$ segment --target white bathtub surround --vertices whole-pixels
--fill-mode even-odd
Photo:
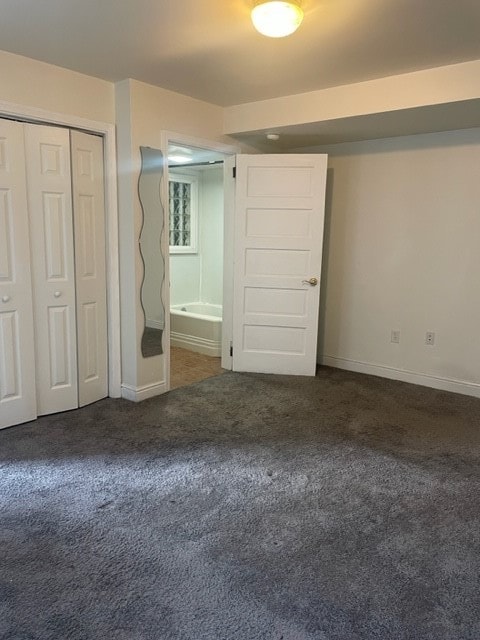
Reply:
[[[222,305],[223,269],[223,168],[217,165],[213,166],[188,170],[188,174],[197,177],[198,183],[198,246],[195,252],[182,254],[170,253],[170,260],[171,306],[177,306],[185,301],[204,301],[211,304]],[[175,171],[171,170],[170,175],[175,176]]]
[[[218,305],[198,302],[193,302],[180,305],[172,306],[170,310],[171,332],[171,345],[215,357],[221,357],[222,306]]]

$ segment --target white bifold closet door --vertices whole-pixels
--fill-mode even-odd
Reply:
[[[77,326],[78,353],[77,358],[78,380],[78,403],[80,407],[93,402],[108,395],[107,310],[106,285],[105,232],[103,153],[103,143],[100,137],[71,130],[72,185],[74,220]]]
[[[0,426],[4,427],[34,419],[37,414],[36,406],[34,344],[32,297],[28,217],[25,170],[24,136],[23,125],[19,123],[0,119]]]
[[[37,405],[38,416],[78,407],[76,314],[72,190],[69,130],[37,125],[25,125],[25,145],[27,165],[28,205],[30,225],[31,256],[34,310]]]
[[[36,335],[37,401],[38,415],[71,409],[93,402],[107,395],[107,349],[104,206],[103,173],[103,147],[101,138],[75,131],[39,125],[25,125],[25,139],[32,253],[32,270]]]
[[[0,427],[9,426],[42,415],[76,408],[107,396],[107,353],[103,163],[102,138],[55,127],[2,121],[0,125],[0,350]]]

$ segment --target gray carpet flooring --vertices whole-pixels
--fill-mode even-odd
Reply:
[[[0,432],[0,639],[5,640],[336,640],[478,640],[480,636],[480,400],[377,378],[323,368],[314,379],[229,373],[139,404],[108,399],[81,410],[52,416]]]

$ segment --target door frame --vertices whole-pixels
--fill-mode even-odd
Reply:
[[[117,184],[116,139],[115,124],[100,122],[66,114],[62,114],[38,108],[8,102],[0,101],[0,117],[36,124],[55,125],[71,129],[78,129],[86,133],[99,135],[103,138],[104,148],[104,162],[106,257],[108,354],[108,385],[109,397],[121,397],[121,363],[119,255]]]
[[[233,145],[195,137],[163,129],[161,133],[161,150],[164,155],[165,161],[163,183],[161,187],[161,197],[164,207],[165,215],[164,236],[162,240],[165,259],[165,292],[164,299],[166,308],[165,321],[166,336],[165,343],[165,351],[166,391],[170,390],[170,312],[170,284],[169,233],[168,196],[168,150],[170,143],[222,153],[231,157],[225,159],[224,165],[242,151],[238,145]],[[227,318],[232,317],[232,310],[227,306],[234,301],[229,290],[227,292],[227,298],[225,298],[226,290],[226,284],[233,272],[233,254],[229,247],[233,247],[233,235],[230,239],[230,231],[233,227],[233,221],[229,220],[233,213],[233,209],[227,206],[227,184],[224,183],[224,248],[223,271],[223,293],[222,348],[222,367],[224,363],[223,353],[225,341],[223,337],[225,327],[229,342],[232,331],[225,320],[225,309],[228,308]]]

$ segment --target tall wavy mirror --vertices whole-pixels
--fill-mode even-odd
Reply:
[[[141,343],[141,351],[144,358],[163,354],[162,338],[165,327],[165,309],[162,297],[162,291],[165,275],[165,258],[162,252],[161,240],[165,222],[165,214],[160,195],[160,186],[164,171],[163,166],[164,159],[161,151],[147,147],[140,147],[141,159],[141,168],[138,185],[138,190],[143,216],[143,223],[139,241],[140,251],[144,265],[144,277],[141,289],[141,302],[144,313],[145,323]]]

